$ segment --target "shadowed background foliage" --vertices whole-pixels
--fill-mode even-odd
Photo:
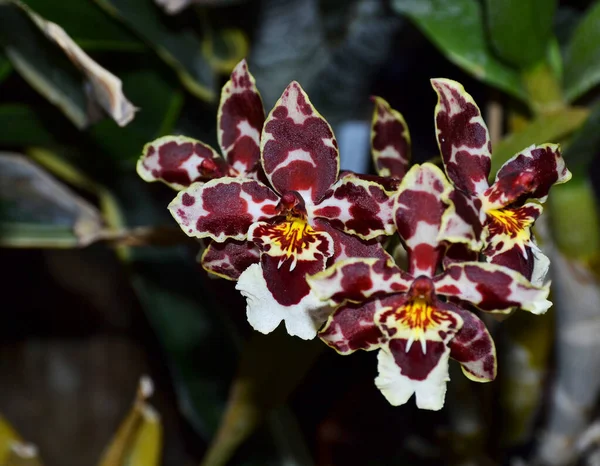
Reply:
[[[239,435],[244,442],[230,460],[233,465],[444,464],[596,464],[600,457],[596,402],[600,384],[600,299],[598,276],[600,237],[593,184],[600,144],[600,2],[537,0],[504,1],[452,0],[213,0],[209,1],[143,0],[0,0],[0,255],[2,266],[3,323],[0,330],[0,464],[44,464],[49,466],[199,464],[216,434],[232,383],[248,397],[250,427]],[[428,79],[443,76],[461,81],[481,107],[493,138],[493,171],[517,151],[533,143],[560,142],[574,179],[558,189],[538,230],[544,248],[553,260],[553,309],[543,318],[520,314],[501,323],[489,322],[499,349],[499,380],[489,385],[472,384],[453,372],[445,409],[436,413],[417,410],[413,402],[398,408],[390,407],[374,386],[375,364],[366,353],[344,358],[314,342],[297,341],[278,333],[262,338],[253,335],[245,319],[244,302],[229,282],[208,278],[195,259],[198,244],[180,232],[165,208],[174,195],[166,186],[144,184],[134,173],[143,144],[165,134],[183,134],[216,146],[216,110],[220,88],[237,62],[246,56],[268,111],[291,80],[298,80],[337,133],[343,168],[369,171],[370,95],[381,95],[408,120],[416,162],[439,158],[432,119],[436,100]],[[74,45],[123,82],[122,87],[73,49]],[[25,442],[35,443],[39,455],[13,448]],[[261,382],[243,392],[248,372]],[[146,379],[137,387],[144,373],[155,382],[152,397]],[[48,21],[63,27],[69,42]]]

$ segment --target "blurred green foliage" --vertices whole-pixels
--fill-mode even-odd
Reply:
[[[0,0],[0,90],[0,148],[12,154],[0,156],[2,167],[0,198],[0,245],[14,247],[77,247],[129,231],[132,227],[170,225],[164,190],[144,185],[135,175],[135,163],[145,142],[177,131],[213,143],[216,105],[221,80],[252,47],[245,36],[250,29],[260,48],[255,74],[264,78],[267,100],[279,94],[281,82],[305,78],[310,89],[341,117],[350,112],[338,103],[356,99],[365,84],[359,78],[379,61],[364,59],[356,50],[363,46],[371,55],[388,51],[378,41],[385,42],[394,29],[389,21],[384,27],[363,11],[346,25],[348,4],[341,2],[321,2],[339,30],[348,30],[354,42],[343,42],[341,34],[330,34],[339,47],[328,49],[325,36],[316,26],[319,20],[317,3],[286,1],[284,6],[266,2],[263,21],[257,21],[257,4],[211,7],[194,5],[180,15],[169,16],[150,0],[65,0],[60,2]],[[409,20],[454,64],[498,91],[510,110],[507,121],[522,121],[494,146],[494,170],[519,150],[533,143],[561,142],[576,180],[560,190],[553,211],[554,235],[564,252],[596,264],[600,245],[596,206],[589,179],[589,168],[600,147],[600,107],[597,102],[600,79],[600,1],[593,2],[583,15],[568,14],[568,22],[554,0],[485,1],[469,0],[391,0],[392,9]],[[206,291],[207,285],[181,235],[181,246],[133,249],[117,244],[117,251],[129,271],[134,289],[167,358],[178,397],[179,407],[204,443],[216,433],[239,357],[241,339],[225,310]],[[88,55],[122,80],[123,94],[140,110],[124,128],[108,117],[99,121],[90,111],[90,96],[85,74],[30,16],[30,11],[61,26]],[[304,447],[293,428],[288,428],[285,446],[265,430],[237,464],[281,464],[281,458]],[[82,202],[95,230],[84,242],[76,232]],[[284,41],[278,28],[264,25],[277,18],[307,26],[289,29]],[[35,188],[45,183],[53,188],[40,194]],[[581,234],[564,235],[566,224]],[[242,31],[240,16],[252,25]],[[546,348],[543,355],[532,359],[543,365]]]

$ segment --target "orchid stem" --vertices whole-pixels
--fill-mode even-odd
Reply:
[[[245,346],[237,375],[231,387],[227,405],[216,434],[200,466],[221,466],[227,464],[244,441],[250,437],[272,409],[282,404],[308,372],[325,346],[319,341],[304,341],[286,334],[284,329],[280,328],[267,336],[255,332]]]

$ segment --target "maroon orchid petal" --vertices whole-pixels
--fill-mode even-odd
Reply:
[[[393,295],[379,299],[369,300],[363,303],[347,303],[339,307],[329,318],[325,326],[319,333],[321,340],[341,354],[349,354],[357,350],[364,350],[369,351],[379,348],[386,339],[379,328],[375,323],[374,318],[376,311],[381,308],[390,306],[397,307],[406,299],[401,295]]]
[[[549,292],[549,285],[543,286],[535,286],[520,274],[510,269],[492,264],[472,262],[473,263],[453,264],[448,266],[444,273],[435,277],[436,289],[437,294],[460,299],[469,302],[482,310],[490,312],[507,313],[515,307],[537,314],[543,314],[552,304],[547,300]]]
[[[287,218],[276,222],[257,222],[250,229],[247,236],[261,249],[261,258],[260,265],[252,265],[241,275],[236,288],[247,298],[247,318],[253,328],[263,333],[272,332],[283,319],[289,334],[308,339],[314,338],[316,333],[333,309],[323,302],[312,292],[307,283],[306,276],[318,273],[325,268],[327,260],[333,253],[333,241],[329,234],[315,229],[302,218]]]
[[[483,252],[489,260],[500,254],[513,249],[519,250],[526,259],[527,253],[526,248],[532,244],[531,233],[531,228],[536,220],[541,214],[543,210],[542,205],[536,202],[529,202],[520,207],[491,210],[487,211],[487,219],[485,225],[485,237],[486,247]],[[511,267],[514,270],[522,270]]]
[[[256,87],[254,78],[248,70],[246,61],[242,60],[234,69],[229,80],[223,87],[218,113],[218,139],[222,152],[229,164],[235,168],[239,173],[248,174],[254,172],[257,168],[260,158],[260,136],[265,118],[261,97]]]
[[[454,81],[446,79],[432,79],[431,83],[438,96],[438,103],[435,110],[435,119],[438,143],[440,149],[446,172],[455,186],[464,191],[473,194],[482,193],[488,186],[487,180],[491,166],[491,143],[487,128],[484,122],[479,109],[473,99],[464,89],[462,85]]]
[[[534,264],[535,260],[530,247],[526,246],[526,255],[520,247],[514,246],[514,247],[492,257],[493,258],[488,258],[489,262],[498,265],[507,267],[518,272],[530,281],[533,274]]]
[[[314,229],[304,218],[288,218],[275,223],[261,222],[252,225],[248,233],[248,239],[256,244],[262,253],[278,260],[278,269],[287,270],[292,273],[299,264],[317,262],[321,265],[312,273],[316,273],[324,269],[327,259],[333,255],[333,240],[328,233]],[[303,282],[304,273],[299,273],[295,279]],[[281,298],[297,300],[293,295],[288,295]],[[308,285],[304,284],[303,287],[308,291]]]
[[[471,380],[478,382],[486,382],[494,380],[497,374],[497,362],[495,344],[483,322],[473,313],[462,309],[457,306],[453,306],[453,312],[461,317],[463,324],[461,328],[449,343],[450,351],[450,357],[460,363],[464,374]],[[448,302],[447,306],[452,306]]]
[[[381,176],[402,179],[408,170],[411,153],[411,141],[408,127],[402,115],[391,107],[385,100],[379,97],[373,97],[375,107],[372,120],[371,133],[371,145],[373,161],[377,172]]]
[[[386,252],[381,243],[378,239],[366,241],[360,239],[355,236],[349,235],[333,227],[328,220],[316,218],[313,223],[317,229],[327,232],[332,237],[334,245],[334,253],[330,260],[341,260],[351,258],[369,258],[382,259],[386,261],[390,259],[390,255]]]
[[[381,307],[375,314],[375,320],[384,335],[388,337],[388,345],[383,345],[378,355],[378,363],[379,375],[376,380],[376,385],[392,405],[403,405],[414,393],[418,408],[438,410],[443,406],[448,377],[448,358],[450,353],[449,342],[462,326],[462,318],[452,310],[454,306],[439,301],[435,295],[435,288],[431,279],[423,276],[415,279],[404,301],[398,306]]]
[[[443,266],[445,270],[449,265],[457,263],[477,261],[479,257],[479,253],[469,248],[463,243],[454,243],[449,246],[444,255],[443,262]]]
[[[298,259],[292,271],[287,263],[282,264],[280,257],[272,256],[263,252],[260,264],[254,264],[244,271],[238,281],[236,287],[247,300],[247,320],[254,329],[263,333],[271,333],[283,320],[288,334],[305,339],[312,339],[334,309],[322,301],[312,292],[307,284],[305,276],[319,272],[325,267],[326,258],[322,256],[312,261]]]
[[[198,181],[204,181],[225,176],[236,176],[237,172],[231,167],[209,146],[194,139],[182,136],[164,136],[145,145],[142,154],[137,164],[137,172],[142,179],[148,182],[160,181],[177,190],[181,190]]]
[[[312,215],[316,217],[322,217],[328,219],[332,225],[341,230],[367,240],[375,238],[379,236],[392,234],[395,230],[392,207],[393,201],[383,187],[375,182],[365,180],[351,176],[346,176],[335,183],[323,199],[314,208]]]
[[[169,210],[184,232],[190,236],[200,238],[209,237],[217,241],[222,242],[229,238],[237,240],[246,240],[248,228],[255,222],[269,218],[275,215],[275,208],[279,200],[278,196],[268,187],[255,180],[226,177],[210,181],[203,185],[194,184],[185,190],[180,192],[169,206]]]
[[[306,94],[297,82],[292,82],[283,93],[266,120],[261,139],[261,159],[264,170],[273,187],[280,193],[291,191],[297,191],[307,200],[317,203],[337,179],[339,168],[339,155],[336,141],[331,128],[327,122],[316,110],[310,102]]]
[[[404,178],[397,193],[394,209],[395,221],[399,234],[407,248],[409,263],[409,273],[414,276],[424,275],[433,276],[438,265],[445,245],[438,240],[442,223],[442,218],[447,208],[448,196],[452,189],[442,171],[433,164],[414,165]]]
[[[571,174],[567,168],[564,160],[561,156],[560,147],[556,144],[545,144],[538,146],[532,146],[524,150],[505,163],[497,173],[495,183],[483,193],[487,209],[497,209],[523,198],[537,199],[542,202],[546,199],[552,185],[565,183],[571,178]]]
[[[321,273],[306,278],[312,290],[320,299],[332,301],[339,304],[348,301],[360,302],[370,298],[392,293],[399,293],[407,290],[412,282],[411,278],[393,264],[391,260],[353,258],[342,261],[338,261]]]
[[[401,180],[397,178],[393,177],[389,177],[374,175],[369,175],[356,173],[349,171],[340,171],[339,179],[348,178],[356,178],[370,182],[374,182],[381,186],[387,191],[395,191],[399,187]]]
[[[457,189],[453,189],[449,196],[450,203],[444,215],[439,240],[445,240],[451,243],[463,243],[474,251],[479,251],[483,246],[482,238],[483,226],[486,218],[483,210],[481,201],[476,197],[468,195]]]
[[[203,268],[210,273],[229,280],[237,280],[243,271],[252,264],[259,262],[260,253],[257,247],[251,242],[230,240],[220,243],[210,240],[209,246],[205,249],[201,257],[201,263]]]

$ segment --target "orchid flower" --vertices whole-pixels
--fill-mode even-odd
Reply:
[[[284,320],[288,333],[307,339],[313,338],[332,309],[311,292],[304,276],[322,271],[335,260],[352,257],[389,257],[376,240],[378,236],[393,234],[395,227],[391,215],[391,203],[388,192],[378,183],[349,176],[339,178],[339,154],[336,140],[329,124],[315,109],[298,83],[293,82],[286,89],[266,119],[260,140],[260,162],[270,186],[256,179],[229,177],[217,178],[202,184],[193,184],[180,192],[168,208],[185,233],[192,237],[210,238],[219,243],[229,240],[248,241],[258,246],[260,253],[260,262],[249,266],[240,276],[236,287],[247,299],[248,322],[259,332],[270,333]]]
[[[475,314],[448,300],[450,298],[468,303],[485,312],[507,312],[515,306],[536,314],[544,313],[551,304],[546,300],[550,288],[534,286],[520,274],[508,268],[487,263],[469,262],[450,264],[442,273],[438,272],[447,244],[443,228],[446,215],[454,210],[450,196],[453,190],[442,171],[433,164],[414,165],[405,176],[395,196],[393,218],[408,254],[409,270],[405,273],[389,259],[372,258],[368,259],[355,258],[336,262],[331,268],[307,278],[308,282],[317,297],[339,306],[319,334],[322,340],[341,354],[349,354],[360,349],[368,351],[378,350],[378,376],[375,383],[392,405],[403,405],[415,393],[418,408],[438,410],[444,405],[449,357],[457,360],[468,378],[481,382],[493,380],[496,375],[496,360],[494,343],[483,323]]]
[[[439,97],[435,113],[436,134],[446,173],[456,189],[452,192],[451,197],[456,210],[446,228],[446,235],[460,237],[473,251],[481,251],[489,262],[506,266],[519,272],[536,284],[542,284],[548,271],[549,261],[536,245],[531,232],[531,227],[543,211],[542,205],[553,185],[567,182],[572,177],[556,144],[533,145],[516,154],[500,168],[492,185],[487,184],[491,166],[491,144],[489,134],[479,109],[471,97],[459,83],[446,79],[433,79],[432,84]]]
[[[188,188],[192,184],[226,176],[232,177],[256,179],[261,176],[259,140],[265,118],[262,101],[253,77],[248,70],[246,61],[242,60],[234,69],[229,80],[222,89],[217,119],[217,137],[223,156],[219,155],[213,148],[197,140],[183,136],[165,136],[146,144],[137,165],[137,171],[141,178],[148,182],[160,181],[178,191]],[[213,274],[229,280],[237,280],[242,272],[252,264],[259,261],[259,249],[250,242],[231,240],[220,243],[208,240],[200,259],[203,268]]]
[[[391,177],[401,181],[408,170],[411,156],[411,140],[409,130],[405,120],[401,113],[391,108],[388,102],[380,97],[372,97],[375,105],[372,119],[371,130],[371,153],[376,172],[380,177]]]

